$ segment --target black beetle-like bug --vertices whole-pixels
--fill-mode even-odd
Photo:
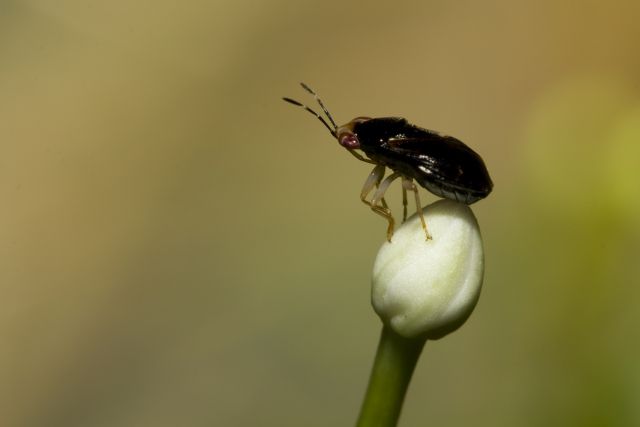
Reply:
[[[410,124],[406,119],[398,117],[372,118],[359,116],[341,127],[337,125],[317,94],[305,84],[300,85],[308,92],[313,95],[332,126],[319,114],[307,106],[295,100],[286,97],[282,100],[303,108],[317,117],[344,148],[361,161],[376,165],[366,180],[361,192],[361,200],[375,212],[388,220],[387,239],[391,242],[395,221],[384,198],[385,193],[392,181],[398,178],[402,178],[403,200],[403,222],[407,215],[407,189],[414,192],[417,210],[427,239],[431,239],[423,215],[417,188],[414,181],[435,195],[469,205],[487,196],[492,191],[493,185],[484,162],[480,156],[458,139]],[[390,175],[384,178],[385,171],[387,167],[393,171]],[[366,199],[375,187],[376,191],[370,201]],[[363,151],[365,157],[356,150]]]

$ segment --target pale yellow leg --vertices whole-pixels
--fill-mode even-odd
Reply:
[[[367,178],[362,188],[360,196],[361,201],[367,205],[371,207],[371,203],[365,199],[373,189],[378,187],[384,175],[385,171],[385,167],[381,165],[377,165],[370,173]]]
[[[371,201],[371,209],[376,213],[384,217],[388,222],[387,239],[390,243],[393,235],[395,221],[390,210],[384,201],[384,194],[393,180],[397,179],[401,175],[398,173],[393,173],[383,180],[376,191]]]
[[[373,188],[378,188],[382,179],[384,175],[385,170],[384,166],[378,165],[372,171],[367,178],[362,188],[360,197],[362,202],[371,207],[371,202],[367,201],[366,198]],[[386,208],[388,207],[386,201],[383,197],[381,200],[382,205]]]
[[[418,188],[412,180],[407,178],[403,177],[402,184],[404,189],[413,191],[415,196],[416,209],[420,219],[426,236],[426,240],[430,240],[433,238],[428,231],[427,228],[426,222],[424,218],[422,209],[419,197]]]
[[[355,157],[359,160],[364,162],[372,164],[376,164],[377,163],[373,161],[364,157],[353,149],[349,149],[348,151]]]

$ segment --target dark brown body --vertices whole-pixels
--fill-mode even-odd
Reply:
[[[354,121],[351,128],[359,143],[359,148],[375,163],[386,166],[406,177],[414,180],[420,185],[436,195],[467,204],[471,204],[487,196],[492,190],[493,185],[485,165],[481,157],[462,142],[450,136],[444,136],[432,131],[409,124],[406,119],[393,117],[377,118]]]

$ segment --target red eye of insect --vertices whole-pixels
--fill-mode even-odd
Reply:
[[[356,149],[360,148],[360,143],[356,135],[352,133],[347,133],[339,136],[339,144],[348,149]]]

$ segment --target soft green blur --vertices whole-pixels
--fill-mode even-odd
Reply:
[[[307,2],[167,1],[4,1],[0,3],[0,421],[1,427],[348,426],[355,423],[381,326],[368,301],[373,256],[385,238],[385,222],[357,199],[370,167],[348,155],[313,116],[279,100],[282,95],[315,104],[297,84],[303,80],[319,92],[339,124],[360,116],[400,115],[419,125],[455,135],[483,155],[496,186],[493,195],[474,206],[485,239],[486,281],[476,312],[458,333],[426,345],[405,405],[401,426],[640,426],[640,150],[640,2],[483,1]],[[396,214],[401,213],[398,183],[388,198]],[[436,199],[424,190],[423,202]]]

